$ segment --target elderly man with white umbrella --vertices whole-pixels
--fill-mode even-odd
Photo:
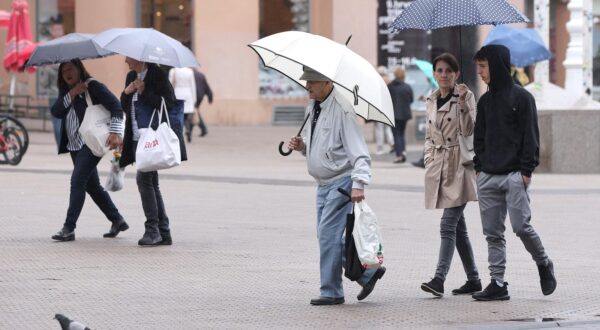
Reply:
[[[371,158],[356,117],[357,113],[368,119],[370,113],[378,120],[389,124],[394,121],[390,95],[384,82],[371,64],[342,45],[320,36],[295,31],[281,33],[258,40],[250,45],[261,57],[265,65],[276,69],[299,83],[306,81],[305,87],[311,100],[306,110],[306,120],[310,125],[303,126],[297,136],[292,137],[288,143],[288,148],[302,153],[307,159],[308,172],[318,183],[316,203],[317,209],[317,232],[320,254],[320,296],[310,301],[311,305],[336,305],[345,303],[342,281],[342,271],[344,246],[343,237],[346,224],[346,215],[351,212],[352,205],[340,206],[346,202],[345,198],[337,189],[351,191],[351,200],[356,203],[365,199],[365,186],[369,184],[371,176]],[[363,301],[373,290],[376,283],[385,273],[385,267],[366,269],[357,281],[363,288],[356,298]]]

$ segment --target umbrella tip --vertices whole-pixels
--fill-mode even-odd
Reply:
[[[351,33],[345,43],[346,47],[348,45],[352,37],[352,35]]]

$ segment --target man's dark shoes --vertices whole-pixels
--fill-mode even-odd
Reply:
[[[544,295],[549,295],[553,293],[556,289],[557,283],[556,279],[554,275],[553,263],[549,258],[547,266],[542,266],[538,265],[538,268],[540,279],[541,288]]]
[[[365,299],[373,290],[377,281],[381,278],[382,278],[386,271],[386,267],[381,267],[376,270],[376,271],[370,280],[364,285],[361,291],[357,296],[358,301]]]
[[[337,298],[329,297],[320,297],[315,299],[311,299],[310,304],[313,305],[334,305],[343,304],[345,301],[344,297]]]
[[[75,235],[74,230],[71,230],[65,227],[64,227],[58,232],[52,236],[52,239],[59,241],[74,241],[75,239]]]
[[[426,292],[428,292],[432,294],[437,297],[442,297],[444,293],[444,286],[443,282],[440,278],[434,277],[432,280],[426,283],[422,283],[421,285],[421,289]]]
[[[455,295],[460,295],[473,294],[473,293],[481,291],[482,289],[481,281],[479,280],[468,280],[464,285],[459,288],[452,290],[452,294]]]
[[[495,280],[492,279],[491,282],[483,291],[475,293],[471,296],[476,300],[481,301],[496,301],[509,300],[510,298],[507,288],[509,282],[504,282],[504,285],[501,287],[497,284]]]
[[[102,237],[109,238],[113,238],[117,236],[121,231],[125,231],[130,228],[129,227],[127,223],[123,220],[119,220],[121,221],[114,222],[111,226],[109,232],[105,233]]]

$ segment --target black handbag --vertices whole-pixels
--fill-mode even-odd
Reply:
[[[357,253],[355,242],[352,234],[355,220],[354,208],[353,206],[351,213],[347,214],[345,233],[344,256],[345,256],[344,271],[344,276],[352,281],[356,281],[361,278],[365,269],[362,265]],[[350,194],[341,188],[338,191],[348,197],[348,201],[339,206],[338,209],[340,209],[350,202]]]

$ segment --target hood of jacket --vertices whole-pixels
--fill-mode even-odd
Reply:
[[[495,91],[510,87],[514,84],[510,68],[510,52],[508,48],[502,45],[491,44],[481,48],[480,53],[488,60],[490,79],[489,88],[491,91]]]

